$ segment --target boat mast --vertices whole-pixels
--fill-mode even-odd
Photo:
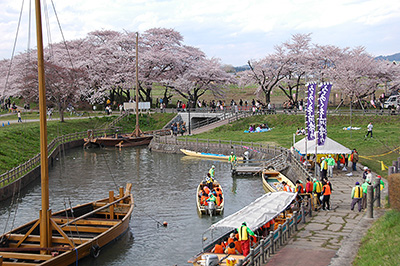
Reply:
[[[138,105],[139,99],[138,95],[139,91],[138,86],[139,88],[138,75],[138,38],[139,34],[140,33],[136,32],[136,70],[136,96],[135,100],[136,106],[136,123],[135,132],[135,136],[138,137],[140,136],[139,120]]]
[[[41,169],[41,187],[42,207],[40,213],[40,248],[48,248],[51,244],[50,224],[49,195],[48,161],[47,138],[46,104],[45,78],[44,69],[43,43],[42,32],[41,7],[40,0],[35,0],[36,18],[37,47],[38,61],[38,72],[39,94],[40,127],[40,147]],[[42,252],[46,254],[46,251]]]

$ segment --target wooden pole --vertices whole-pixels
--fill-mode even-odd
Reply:
[[[38,59],[38,70],[39,92],[39,100],[40,122],[40,147],[41,169],[41,191],[42,197],[41,204],[42,202],[40,229],[40,247],[45,248],[49,247],[52,244],[47,241],[50,239],[48,235],[49,229],[49,220],[50,218],[48,214],[49,204],[48,172],[48,162],[47,139],[46,103],[45,77],[44,68],[43,41],[42,34],[41,7],[40,0],[35,0],[36,18],[37,49]],[[41,253],[45,253],[48,251],[41,251]]]
[[[135,99],[136,105],[136,123],[135,132],[135,136],[138,137],[140,136],[139,121],[139,116],[138,109],[139,103],[138,105],[139,99],[138,95],[139,93],[138,71],[138,38],[139,34],[140,33],[136,32],[136,70],[136,95]]]

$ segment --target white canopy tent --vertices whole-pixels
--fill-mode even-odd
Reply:
[[[317,154],[351,154],[351,150],[339,143],[335,141],[328,137],[327,137],[324,145],[320,146],[317,147]],[[294,147],[299,153],[304,154],[315,154],[315,148],[316,142],[315,140],[309,141],[308,142],[307,137],[306,137],[301,140],[295,143]],[[307,152],[306,149],[306,144],[307,146]],[[305,143],[307,140],[307,144]]]
[[[253,231],[257,229],[269,221],[274,218],[280,213],[286,209],[296,197],[297,193],[287,192],[282,191],[280,192],[275,192],[266,194],[261,197],[257,199],[249,205],[240,210],[235,213],[212,225],[209,230],[212,230],[218,228],[239,228],[244,221],[247,225]]]

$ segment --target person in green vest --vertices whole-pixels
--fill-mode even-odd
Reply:
[[[236,168],[237,162],[237,158],[236,156],[232,151],[230,155],[228,158],[228,160],[231,164],[231,169],[232,169]]]
[[[362,203],[363,194],[363,190],[360,186],[359,182],[356,182],[355,184],[356,186],[352,188],[351,198],[352,196],[351,210],[355,210],[354,209],[355,204],[358,204],[358,209],[360,213],[362,209],[361,203]]]
[[[243,222],[240,228],[238,228],[239,241],[240,241],[243,253],[243,254],[245,257],[249,254],[250,248],[250,236],[248,235],[255,236],[254,232],[249,228],[247,226],[246,222]]]
[[[367,196],[368,186],[371,185],[371,180],[370,182],[369,178],[366,178],[364,183],[361,186],[363,191],[362,204],[362,209],[366,209],[367,205],[367,198],[366,198]]]
[[[215,171],[215,167],[213,164],[209,171],[209,173],[212,179],[213,178],[214,180]]]
[[[334,158],[329,154],[327,160],[326,158],[327,163],[327,167],[328,167],[327,171],[327,175],[328,177],[332,177],[333,175],[333,169],[335,165],[335,163],[336,163]]]

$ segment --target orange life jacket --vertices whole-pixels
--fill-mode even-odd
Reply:
[[[304,193],[304,188],[303,184],[298,184],[298,186],[296,188],[297,191],[296,192],[300,193]]]
[[[208,195],[210,192],[210,191],[209,187],[206,186],[203,188],[206,194]]]
[[[203,205],[208,206],[208,202],[207,201],[208,197],[204,195],[201,197],[200,203]]]
[[[228,247],[227,250],[227,254],[237,254],[236,248],[232,248]]]
[[[227,242],[227,246],[229,246],[230,243],[234,242],[234,238],[229,237]]]
[[[234,244],[235,242],[235,247],[237,251],[241,254],[243,253],[242,250],[240,241],[235,241]]]
[[[324,193],[323,195],[331,195],[331,190],[329,184],[325,184],[327,185],[324,185],[324,190],[325,188]]]
[[[218,244],[216,244],[214,249],[214,253],[224,253],[224,249],[222,245]]]

